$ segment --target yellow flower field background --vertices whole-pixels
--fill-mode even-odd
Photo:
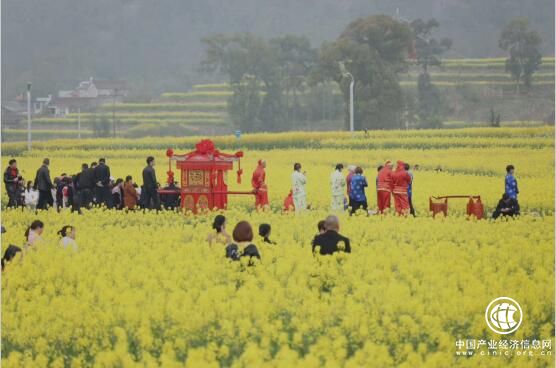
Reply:
[[[456,339],[501,339],[485,325],[484,310],[492,299],[506,295],[518,301],[523,309],[523,324],[507,339],[551,339],[554,334],[554,128],[517,128],[371,132],[369,138],[360,133],[354,138],[345,133],[296,133],[245,135],[238,141],[232,137],[214,137],[217,147],[228,152],[245,151],[243,183],[236,184],[234,171],[227,178],[232,190],[248,190],[251,173],[258,159],[266,159],[271,212],[255,213],[252,197],[229,197],[228,230],[239,220],[248,220],[255,228],[263,222],[272,224],[273,247],[255,239],[263,260],[253,267],[225,260],[223,246],[209,246],[206,241],[214,214],[191,216],[171,212],[153,213],[94,210],[82,214],[3,210],[2,223],[9,231],[2,236],[2,253],[9,244],[23,246],[25,227],[37,218],[45,222],[44,241],[9,264],[2,276],[2,365],[6,367],[264,367],[551,367],[554,356],[512,357],[456,356]],[[414,174],[414,203],[418,217],[340,215],[341,233],[352,240],[352,253],[328,257],[312,257],[310,244],[318,221],[327,216],[330,199],[329,176],[336,162],[361,165],[369,182],[368,194],[370,207],[376,206],[375,185],[376,167],[387,159],[404,161],[421,166]],[[130,174],[138,180],[148,154],[157,157],[157,178],[163,182],[167,168],[165,149],[171,146],[177,154],[189,151],[199,138],[61,141],[36,144],[32,153],[25,152],[23,144],[3,144],[2,165],[15,156],[24,177],[31,178],[45,156],[51,158],[51,175],[76,172],[82,164],[105,156],[115,178]],[[465,200],[450,202],[449,217],[432,219],[427,210],[430,195],[481,194],[489,216],[504,190],[505,165],[515,165],[523,214],[519,219],[471,220],[464,215]],[[313,209],[299,216],[281,214],[282,201],[287,194],[293,162],[301,162],[308,175],[308,199]],[[68,223],[77,227],[78,252],[62,248],[55,232]]]

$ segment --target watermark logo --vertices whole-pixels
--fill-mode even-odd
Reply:
[[[523,315],[521,307],[518,302],[511,298],[507,297],[499,297],[490,302],[485,311],[485,320],[490,329],[496,333],[501,334],[509,334],[517,330],[522,323]]]

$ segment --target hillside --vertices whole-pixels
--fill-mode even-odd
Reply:
[[[534,76],[531,90],[519,96],[515,94],[514,83],[504,69],[504,58],[463,59],[445,59],[442,66],[431,71],[431,79],[443,92],[448,111],[445,126],[449,127],[487,124],[491,108],[501,115],[502,123],[507,125],[540,123],[548,118],[553,110],[554,90],[554,57],[545,57],[540,69]],[[226,83],[194,85],[188,92],[165,92],[148,103],[127,103],[103,105],[96,113],[81,113],[82,137],[91,137],[111,130],[113,115],[117,123],[118,135],[126,137],[157,136],[178,136],[198,134],[220,134],[231,133],[234,129],[227,113],[227,99],[232,93]],[[77,113],[62,117],[37,117],[33,118],[34,140],[77,137]],[[333,117],[323,113],[331,106],[322,105],[323,114],[308,122],[297,124],[302,129],[342,129],[344,115],[342,98],[336,98],[333,102],[340,105],[335,107]],[[409,95],[414,94],[419,71],[416,66],[411,66],[406,73],[400,74],[400,83]],[[3,139],[9,141],[26,139],[25,121],[19,129],[3,130]],[[329,85],[334,95],[341,95],[336,85]],[[327,121],[318,126],[320,119],[324,114]],[[319,94],[318,86],[309,93]]]
[[[534,29],[542,35],[542,54],[554,56],[554,0],[492,0],[487,2],[479,0],[421,0],[417,1],[397,0],[352,0],[346,1],[324,0],[238,0],[233,2],[218,0],[195,1],[191,0],[167,0],[162,3],[144,0],[98,0],[93,2],[68,0],[49,1],[48,6],[38,6],[33,2],[14,0],[4,0],[2,6],[2,96],[9,99],[14,97],[24,89],[27,81],[31,80],[35,91],[41,95],[73,85],[92,75],[102,79],[126,79],[138,95],[153,97],[165,91],[176,91],[205,81],[206,76],[197,75],[196,68],[204,53],[200,39],[216,33],[250,32],[266,38],[272,38],[286,33],[309,36],[313,47],[319,47],[322,42],[336,39],[345,26],[357,18],[380,14],[386,14],[410,21],[419,18],[435,18],[440,22],[439,36],[451,38],[454,42],[449,57],[495,57],[504,55],[498,46],[498,37],[503,26],[511,19],[518,16],[527,17]]]

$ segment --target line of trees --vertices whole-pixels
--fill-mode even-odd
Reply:
[[[346,77],[348,72],[355,78],[354,118],[356,130],[405,128],[410,124],[428,128],[441,126],[445,108],[441,93],[431,79],[428,69],[441,66],[441,56],[452,47],[452,40],[445,38],[440,39],[433,37],[440,24],[434,19],[403,22],[386,15],[376,15],[356,20],[349,24],[334,42],[325,42],[318,50],[312,47],[307,37],[288,35],[267,40],[254,34],[215,35],[202,40],[207,52],[200,68],[206,72],[218,72],[227,76],[233,93],[228,102],[228,110],[234,124],[243,131],[275,131],[292,129],[295,125],[312,118],[319,100],[317,93],[322,93],[323,89],[335,85],[343,104],[346,127],[348,126],[349,86],[351,79]],[[500,37],[499,46],[510,53],[505,67],[515,80],[517,93],[521,82],[530,87],[533,73],[538,69],[541,59],[539,34],[528,29],[527,20],[515,18],[504,29]],[[416,98],[404,93],[399,82],[399,73],[407,71],[411,59],[421,67]],[[332,120],[340,112],[338,108],[333,108]],[[339,103],[332,92],[332,103]]]

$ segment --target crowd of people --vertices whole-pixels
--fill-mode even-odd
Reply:
[[[83,165],[81,172],[71,178],[63,175],[58,181],[64,182],[73,195],[73,200],[79,202],[79,206],[90,206],[93,202],[113,206],[111,199],[118,199],[128,210],[136,207],[140,197],[131,176],[127,176],[125,182],[120,179],[113,181],[104,159],[100,159],[98,165]],[[397,162],[396,170],[392,170],[392,163],[388,160],[384,165],[379,167],[376,180],[378,213],[384,213],[389,207],[393,195],[396,213],[401,215],[414,214],[411,201],[413,176],[409,170],[409,165],[401,161]],[[253,242],[254,234],[251,225],[246,221],[241,221],[236,224],[230,236],[226,229],[227,222],[224,215],[217,215],[214,219],[212,226],[213,231],[206,237],[209,245],[219,244],[225,246],[226,257],[235,261],[245,257],[249,257],[249,264],[253,264],[253,258],[261,260],[260,251]],[[369,185],[361,167],[348,166],[348,174],[345,178],[342,173],[343,165],[338,163],[330,178],[332,193],[331,206],[332,210],[345,210],[349,208],[352,213],[360,209],[367,210],[367,201],[365,189]],[[337,215],[331,215],[317,224],[318,233],[312,241],[313,254],[329,255],[340,251],[351,253],[351,247],[349,239],[340,234],[340,223]],[[517,198],[519,191],[513,165],[508,165],[506,169],[505,190],[492,216],[495,219],[501,216],[519,216],[520,210]],[[50,162],[46,158],[37,173],[33,187],[38,189],[37,208],[46,208],[54,203],[52,191],[56,186],[51,182],[48,167]],[[23,248],[13,245],[8,246],[1,260],[2,268],[20,252],[33,248],[42,238],[44,223],[37,219],[25,230],[25,244]],[[301,164],[295,163],[292,178],[292,188],[289,197],[291,207],[297,211],[307,208],[305,186],[307,182],[306,173],[301,171]],[[146,201],[148,208],[160,208],[153,157],[147,157],[147,166],[143,171],[143,185],[141,189],[145,194]],[[261,159],[253,176],[252,183],[258,206],[268,205],[268,196],[264,170],[267,164]],[[9,196],[9,206],[18,206],[14,188],[22,181],[18,174],[16,160],[10,160],[4,179]],[[67,225],[58,231],[61,247],[77,250],[75,226]],[[261,223],[258,233],[263,244],[276,245],[271,239],[271,224]],[[72,204],[66,191],[62,190],[60,197],[56,191],[56,203]],[[115,197],[113,188],[122,186],[119,197]],[[346,188],[349,201],[345,199],[344,188]],[[28,181],[26,191],[31,185]],[[97,187],[90,187],[91,182]],[[2,226],[2,234],[6,231]]]
[[[137,208],[154,209],[159,210],[163,204],[165,209],[175,209],[179,207],[179,190],[174,181],[162,189],[166,190],[165,194],[159,195],[160,184],[156,181],[155,160],[152,156],[146,159],[147,164],[142,173],[143,184],[140,186],[134,182],[132,176],[128,175],[125,179],[112,177],[110,170],[104,158],[90,164],[83,163],[80,171],[73,175],[63,173],[52,180],[49,168],[50,160],[45,158],[33,181],[27,181],[20,175],[16,159],[10,159],[8,168],[4,171],[4,181],[8,197],[8,207],[27,207],[33,209],[46,209],[50,207],[60,208],[69,208],[73,211],[80,212],[82,208],[88,208],[102,205],[108,208],[133,210]]]
[[[30,208],[43,209],[54,206],[59,209],[68,207],[75,211],[101,204],[109,208],[133,210],[139,208],[159,210],[163,207],[172,210],[180,207],[180,190],[174,181],[164,188],[163,194],[159,194],[160,185],[156,177],[154,156],[146,159],[146,165],[142,173],[142,186],[137,185],[131,176],[115,179],[111,176],[110,169],[104,158],[90,164],[82,164],[81,171],[73,175],[61,174],[52,181],[49,170],[50,160],[45,158],[33,181],[25,181],[19,174],[16,159],[11,159],[4,175],[4,181],[8,196],[8,207],[26,206]],[[392,162],[388,160],[377,168],[376,183],[376,209],[369,209],[367,191],[369,184],[362,167],[353,165],[347,167],[347,175],[343,174],[344,164],[338,163],[330,176],[331,212],[348,211],[353,214],[360,210],[370,214],[383,214],[390,211],[393,203],[395,213],[402,216],[415,215],[413,203],[413,173],[408,163],[398,160],[395,169]],[[311,208],[307,198],[307,174],[300,163],[295,163],[291,177],[291,189],[284,202],[283,210],[299,213]],[[519,207],[517,196],[519,192],[514,174],[515,169],[512,164],[506,167],[505,191],[492,217],[519,215]],[[251,183],[257,209],[262,210],[269,208],[268,189],[266,182],[266,160],[259,160],[252,176]]]
[[[363,174],[363,170],[360,166],[348,165],[346,177],[342,172],[345,166],[339,162],[330,176],[330,182],[331,200],[330,207],[333,212],[350,210],[350,215],[360,210],[364,211],[368,214],[383,214],[390,211],[393,197],[395,213],[400,216],[415,215],[415,211],[412,200],[414,175],[408,163],[398,160],[394,169],[391,161],[386,161],[384,165],[377,166],[376,187],[377,210],[369,209],[366,191],[368,184],[367,178]],[[293,172],[291,176],[291,189],[284,202],[284,210],[302,212],[310,208],[307,199],[306,185],[307,181],[307,175],[305,171],[301,171],[302,167],[301,163],[295,163]],[[506,169],[505,190],[492,216],[495,219],[501,216],[512,216],[519,215],[520,211],[517,196],[519,192],[516,179],[514,175],[515,169],[513,165],[508,165]],[[419,165],[415,165],[416,170]]]
[[[369,209],[366,191],[368,182],[360,166],[350,165],[346,168],[348,172],[346,176],[342,172],[345,166],[339,162],[330,176],[331,203],[330,207],[333,212],[349,210],[351,215],[360,210],[362,210],[370,214],[378,213],[383,214],[391,208],[391,198],[394,197],[395,210],[398,215],[415,215],[412,200],[412,194],[413,174],[410,169],[410,165],[401,161],[397,161],[397,166],[394,171],[391,160],[379,166],[376,181],[378,209],[374,210]],[[291,190],[288,196],[284,201],[284,210],[293,210],[297,212],[302,212],[309,208],[306,189],[307,175],[300,163],[295,163],[293,172],[291,176]]]
[[[46,225],[40,220],[35,220],[26,228],[24,235],[25,241],[23,247],[21,247],[11,244],[7,247],[1,259],[1,269],[4,270],[6,264],[14,259],[17,254],[26,252],[37,248],[43,240],[42,236]],[[71,225],[64,225],[57,233],[60,239],[60,246],[64,248],[70,248],[76,252],[78,249],[76,238],[76,228]],[[5,226],[2,226],[2,233],[6,232]]]
[[[244,257],[249,258],[249,264],[252,264],[253,258],[261,260],[261,255],[258,248],[254,243],[254,234],[253,229],[250,223],[246,221],[241,221],[236,224],[230,236],[226,229],[227,222],[225,215],[217,215],[214,219],[212,226],[213,231],[208,234],[207,241],[210,246],[217,245],[224,246],[226,257],[232,260],[239,260]],[[350,240],[339,233],[340,229],[340,225],[339,218],[335,215],[329,215],[326,219],[321,221],[317,224],[318,232],[312,241],[312,248],[313,254],[328,255],[338,252],[342,252],[351,253],[351,249]],[[266,223],[259,224],[258,233],[263,244],[275,245],[278,244],[270,239],[271,231],[271,225]]]
[[[241,221],[236,224],[230,236],[226,229],[227,222],[225,216],[220,214],[215,217],[212,226],[213,231],[208,234],[207,239],[209,246],[222,246],[225,251],[225,257],[233,261],[237,261],[248,257],[248,265],[254,265],[254,259],[262,260],[258,247],[254,244],[254,233],[251,224],[246,221]],[[317,224],[318,232],[312,241],[312,254],[329,255],[338,252],[351,253],[350,240],[339,233],[340,225],[339,218],[332,214]],[[45,229],[44,222],[35,219],[27,228],[24,234],[25,238],[24,246],[9,245],[1,259],[1,266],[3,271],[8,262],[12,261],[19,251],[23,253],[31,249],[36,249],[43,240],[42,236]],[[71,248],[74,252],[78,250],[76,239],[76,228],[71,225],[64,225],[57,233],[60,239],[59,243],[62,248]],[[271,233],[271,224],[263,223],[259,225],[258,232],[261,243],[271,246],[278,244],[270,239]],[[6,232],[6,228],[2,227],[2,233]]]

